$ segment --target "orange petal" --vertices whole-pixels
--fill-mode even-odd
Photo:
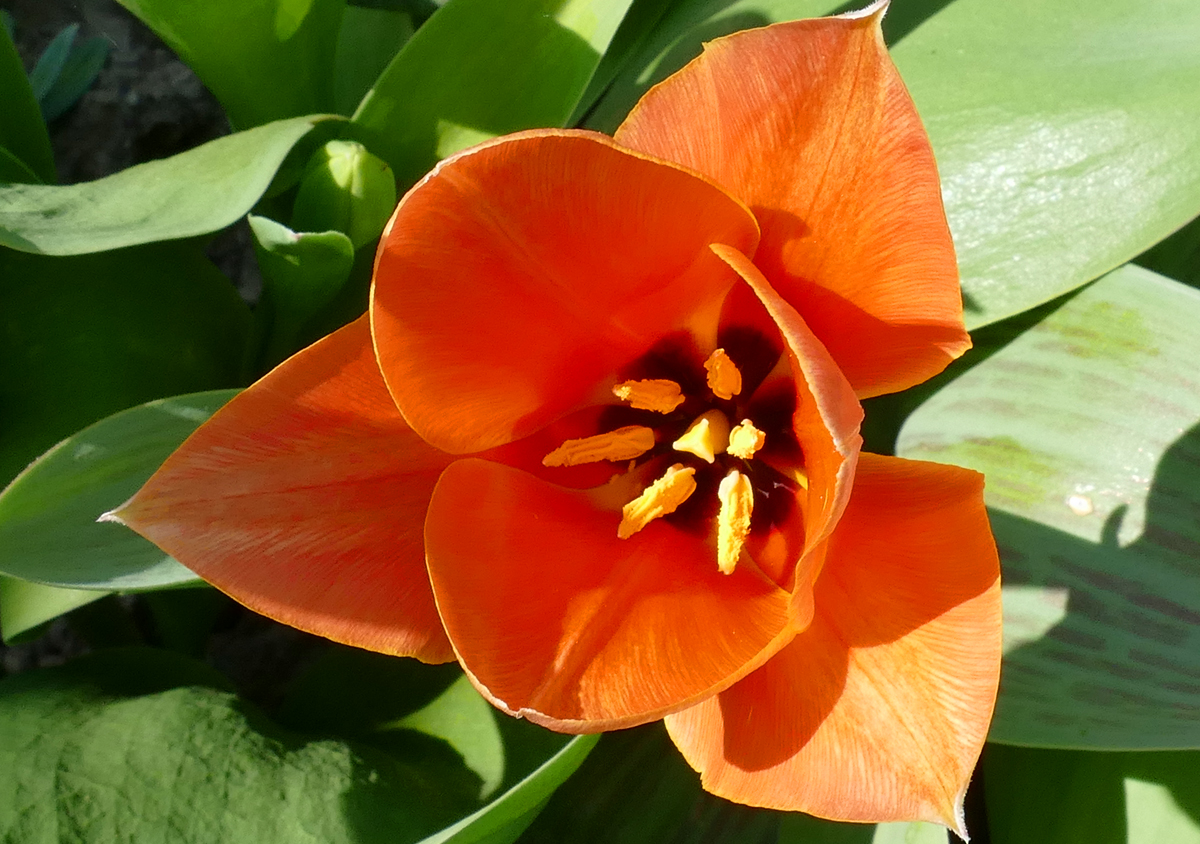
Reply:
[[[688,533],[660,519],[626,541],[617,538],[620,505],[599,502],[604,493],[565,489],[499,463],[466,457],[446,470],[433,495],[426,530],[428,565],[438,607],[460,661],[482,693],[503,710],[564,732],[594,732],[652,721],[723,689],[758,666],[795,634],[788,624],[788,594],[752,570],[720,575],[707,532]]]
[[[796,495],[802,504],[804,527],[803,549],[799,556],[792,556],[786,562],[794,567],[827,539],[840,518],[850,494],[862,440],[858,430],[864,413],[850,385],[832,358],[796,311],[775,292],[754,265],[742,253],[723,245],[714,245],[712,249],[736,271],[753,291],[773,321],[786,345],[792,376],[786,385],[776,385],[770,376],[757,393],[766,393],[780,386],[795,391],[796,406],[791,420],[802,451],[808,486]],[[786,472],[789,455],[776,455],[769,444],[760,458]],[[768,560],[759,560],[768,574],[791,588],[789,572],[780,570]],[[784,543],[794,555],[793,543]],[[799,618],[802,627],[808,618]],[[807,605],[806,596],[798,599]]]
[[[429,447],[409,429],[391,401],[374,360],[365,317],[294,356],[231,401],[187,441],[115,516],[238,601],[278,621],[348,644],[390,654],[414,656],[426,662],[443,662],[454,658],[436,611],[425,570],[422,531],[428,500],[438,476],[452,458]]]
[[[606,136],[583,131],[535,130],[486,143],[443,161],[403,199],[386,231],[376,265],[370,318],[383,376],[407,421],[429,442],[451,453],[471,453],[512,442],[589,403],[613,403],[614,373],[674,330],[698,334],[714,330],[720,301],[735,279],[706,249],[714,240],[752,251],[759,235],[750,211],[710,183],[675,166],[620,149]]]
[[[869,9],[848,16],[777,24],[708,42],[702,55],[646,94],[615,135],[619,144],[688,166],[708,176],[751,207],[762,229],[762,243],[753,259],[780,294],[800,311],[862,397],[905,389],[936,374],[971,345],[962,324],[962,306],[953,247],[943,210],[936,166],[919,117],[886,51],[879,26],[886,3],[877,3]]]
[[[666,720],[670,734],[711,792],[739,802],[851,821],[921,820],[945,824],[962,834],[962,799],[989,725],[999,676],[1001,624],[998,557],[982,501],[982,476],[956,467],[862,454],[851,501],[829,544],[829,558],[816,586],[814,623],[764,666],[720,695]]]

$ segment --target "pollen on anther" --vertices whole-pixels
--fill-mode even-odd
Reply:
[[[617,531],[619,539],[627,539],[644,528],[653,520],[672,513],[689,498],[696,488],[695,468],[686,468],[679,464],[674,464],[661,477],[648,487],[635,499],[623,506],[622,518]]]
[[[742,377],[740,371],[726,352],[721,348],[717,348],[704,363],[709,388],[717,398],[728,400],[740,393],[742,388]]]
[[[750,420],[744,419],[741,423],[734,427],[729,434],[727,451],[734,456],[747,460],[751,459],[765,444],[765,433],[755,427]]]
[[[631,404],[632,408],[653,411],[665,414],[670,413],[685,401],[679,383],[666,379],[647,379],[620,383],[613,387],[613,392],[616,397]]]
[[[543,458],[543,465],[549,467],[573,466],[602,461],[622,461],[638,457],[655,446],[655,435],[653,429],[643,426],[626,426],[613,431],[584,438],[567,440]]]
[[[718,567],[722,573],[729,574],[733,572],[741,555],[750,527],[753,505],[753,489],[748,477],[733,469],[721,482],[718,488],[720,507],[718,518],[718,535],[717,539]]]

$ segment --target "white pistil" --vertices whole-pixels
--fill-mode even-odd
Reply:
[[[716,455],[724,453],[729,442],[730,425],[724,414],[718,410],[710,410],[695,419],[683,434],[671,444],[675,450],[692,454],[710,464],[714,462]]]

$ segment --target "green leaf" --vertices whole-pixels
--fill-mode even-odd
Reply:
[[[1200,323],[1200,291],[1131,265],[1110,274],[1076,295],[1041,322],[934,395],[911,416],[899,435],[898,455],[959,464],[986,473],[986,497],[1004,566],[1005,662],[991,739],[1003,743],[1071,748],[1200,748],[1200,569],[1200,492],[1195,473],[1200,461],[1200,374],[1196,367],[1196,325]]]
[[[0,184],[13,182],[24,183],[37,183],[41,181],[35,173],[11,152],[0,146]]]
[[[258,307],[263,319],[269,319],[268,340],[264,354],[268,365],[276,365],[298,348],[302,338],[308,339],[304,329],[335,298],[345,285],[353,266],[355,254],[351,240],[342,232],[297,233],[270,219],[251,215],[249,221],[255,240],[255,249],[263,275],[263,300]]]
[[[39,635],[41,626],[59,616],[104,597],[108,592],[60,588],[0,575],[0,634],[7,645],[16,644]]]
[[[380,75],[404,44],[415,33],[412,18],[407,12],[350,5],[346,5],[338,38],[334,75],[336,112],[347,115],[352,114]]]
[[[74,255],[112,250],[127,246],[188,237],[217,231],[242,218],[264,193],[282,162],[296,143],[327,117],[304,117],[278,122],[226,136],[175,156],[138,165],[99,180],[67,186],[20,185],[0,186],[0,244],[26,252],[51,255]]]
[[[921,822],[868,824],[842,823],[825,820],[797,813],[788,813],[781,816],[778,844],[949,844],[950,838],[947,828],[934,824]]]
[[[40,100],[41,109],[46,120],[51,121],[67,111],[87,90],[94,82],[108,57],[109,43],[105,38],[94,36],[73,47],[53,85]]]
[[[1078,752],[994,746],[986,750],[984,770],[990,833],[993,844],[1168,844],[1200,844],[1200,752]]]
[[[580,767],[599,739],[595,734],[573,737],[556,753],[514,786],[491,803],[446,829],[423,840],[419,844],[511,844],[526,830],[558,787]]]
[[[125,503],[198,425],[236,394],[237,390],[218,390],[150,402],[103,419],[55,446],[31,465],[0,494],[0,571],[10,575],[62,587],[114,590],[149,589],[195,580],[196,576],[147,541],[121,525],[97,521],[100,515]]]
[[[235,128],[248,128],[272,121],[334,110],[333,75],[337,35],[345,0],[208,0],[186,3],[175,0],[117,0],[156,32],[194,71],[219,100]]]
[[[417,841],[452,823],[462,810],[445,799],[437,781],[420,768],[364,745],[317,739],[280,728],[244,702],[204,681],[209,672],[200,663],[135,650],[101,660],[81,660],[64,668],[30,672],[0,681],[0,792],[0,837],[25,844],[49,844],[67,840],[82,843],[179,841],[338,844]],[[113,695],[114,673],[146,675],[134,697]],[[171,678],[191,685],[158,691]]]
[[[39,57],[29,76],[30,86],[36,99],[42,101],[58,78],[67,60],[79,29],[79,24],[73,23],[62,28],[54,37]]]
[[[1200,289],[1200,216],[1178,231],[1145,252],[1136,259],[1137,264],[1160,274]]]
[[[983,325],[1047,301],[1126,262],[1200,213],[1200,50],[1200,5],[1188,0],[1108,0],[1083,6],[1039,0],[956,0],[895,46],[893,54],[930,133],[942,176],[947,212],[958,250],[969,327]]]
[[[632,0],[451,0],[424,24],[390,64],[363,101],[352,119],[361,126],[372,151],[389,162],[402,188],[411,185],[440,158],[497,135],[528,128],[562,126],[569,119]]]
[[[85,256],[53,259],[0,249],[0,420],[4,429],[0,444],[0,484],[6,484],[33,459],[60,440],[118,410],[161,397],[239,385],[247,348],[251,313],[231,285],[192,244],[171,243]]]
[[[0,26],[0,101],[5,104],[0,116],[0,147],[4,148],[36,174],[39,181],[50,184],[57,181],[53,155],[46,127],[20,58],[6,28]]]

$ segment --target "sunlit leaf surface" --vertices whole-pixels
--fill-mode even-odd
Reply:
[[[982,471],[1004,571],[1006,655],[992,741],[1073,748],[1200,748],[1200,487],[1200,373],[1196,366],[1196,327],[1200,322],[1200,291],[1130,265],[1097,281],[1019,338],[940,391],[909,418],[898,439],[901,456],[956,463]]]

